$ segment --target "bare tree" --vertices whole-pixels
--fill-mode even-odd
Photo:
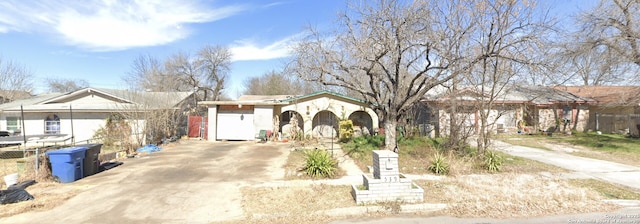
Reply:
[[[194,62],[194,60],[189,54],[185,53],[177,53],[168,57],[164,63],[164,72],[166,77],[173,80],[174,83],[172,85],[174,90],[179,91],[189,91],[202,90],[206,88],[204,85],[204,78],[202,74],[198,70]]]
[[[384,123],[386,136],[385,141],[387,149],[396,149],[396,127],[405,112],[433,87],[461,79],[455,78],[484,63],[490,64],[491,60],[510,60],[517,61],[523,59],[514,56],[512,50],[501,50],[513,48],[512,45],[527,41],[529,33],[522,33],[521,21],[509,21],[527,6],[518,1],[479,1],[473,0],[433,1],[421,0],[409,2],[383,0],[374,5],[350,5],[350,10],[340,17],[340,28],[333,33],[326,35],[312,31],[312,35],[298,46],[296,53],[296,66],[301,77],[328,85],[342,87],[358,93],[368,101]],[[489,36],[494,40],[485,40]]]
[[[615,52],[617,56],[622,58],[627,62],[640,66],[640,1],[636,0],[603,0],[592,10],[584,13],[579,17],[582,24],[582,29],[579,33],[584,39],[585,44],[593,46],[605,46]]]
[[[245,90],[243,94],[258,95],[282,95],[291,94],[295,95],[308,94],[322,89],[315,83],[305,81],[293,75],[289,75],[283,72],[272,71],[257,77],[251,77],[245,80],[244,85]]]
[[[50,78],[46,80],[49,92],[63,92],[63,93],[75,91],[84,88],[89,87],[89,83],[85,80],[81,79],[76,80],[66,79],[54,78]]]
[[[122,79],[133,85],[131,89],[149,91],[197,91],[198,100],[217,100],[222,96],[226,78],[230,69],[230,65],[231,53],[227,48],[218,46],[205,46],[196,55],[180,52],[172,55],[163,61],[157,59],[149,55],[140,56],[134,60],[131,71]]]
[[[186,128],[186,118],[185,114],[194,106],[194,101],[190,98],[194,95],[190,92],[159,92],[123,91],[122,94],[133,103],[121,104],[117,104],[118,114],[122,119],[126,120],[126,126],[131,128],[132,138],[127,140],[132,141],[124,141],[123,144],[130,145],[129,149],[129,153],[133,152],[132,150],[138,146],[149,143],[159,143],[162,139],[180,135],[180,129]]]
[[[567,35],[563,46],[564,51],[558,57],[564,64],[561,71],[566,74],[569,83],[585,85],[627,84],[631,82],[637,82],[640,78],[640,46],[640,30],[637,25],[640,21],[640,1],[634,0],[614,0],[612,1],[601,1],[598,6],[591,10],[583,12],[577,17],[576,26],[582,28]]]
[[[566,65],[563,67],[565,72],[568,73],[568,77],[572,79],[572,83],[587,86],[592,86],[616,84],[627,83],[635,77],[634,70],[630,64],[619,57],[616,52],[604,46],[591,46],[579,43],[571,45],[567,50],[563,58]],[[570,42],[575,43],[575,39],[571,39]]]
[[[231,57],[231,53],[229,49],[225,47],[207,45],[198,52],[198,56],[195,63],[199,71],[203,73],[205,83],[206,83],[204,91],[204,99],[218,100],[222,94],[224,87],[226,78],[230,70]]]
[[[9,102],[15,100],[20,99],[27,98],[31,96],[32,89],[33,73],[24,66],[13,61],[4,60],[0,57],[0,104]]]
[[[126,82],[131,85],[130,88],[134,90],[147,91],[176,91],[178,83],[175,83],[175,79],[168,78],[164,70],[162,63],[156,58],[150,55],[141,55],[135,58],[131,66],[131,69],[123,79]]]
[[[477,148],[481,152],[488,148],[495,123],[505,110],[510,110],[514,108],[505,108],[497,103],[514,85],[515,77],[520,76],[527,76],[521,71],[528,71],[532,69],[522,69],[533,65],[538,66],[545,65],[546,61],[536,61],[530,55],[538,54],[547,45],[541,45],[543,36],[550,30],[550,20],[543,16],[535,16],[536,1],[497,0],[495,1],[485,1],[475,5],[474,10],[469,18],[474,27],[468,31],[472,34],[469,39],[469,58],[477,58],[481,60],[472,60],[470,65],[465,67],[470,68],[459,73],[465,74],[463,80],[474,92],[473,96],[475,105],[470,105],[477,113],[479,123],[477,127]]]

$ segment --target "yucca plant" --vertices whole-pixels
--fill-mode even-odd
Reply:
[[[306,162],[304,168],[306,174],[314,178],[330,178],[334,176],[336,172],[337,168],[337,161],[331,157],[331,155],[325,150],[316,149],[314,150],[310,150],[305,152],[305,158]]]
[[[489,150],[485,154],[484,167],[488,170],[492,172],[496,172],[500,171],[503,161],[502,157],[497,153]]]
[[[431,171],[436,174],[447,174],[449,170],[448,163],[447,165],[446,159],[442,154],[438,153],[437,152],[434,156],[433,160],[431,162],[430,166],[427,168]]]

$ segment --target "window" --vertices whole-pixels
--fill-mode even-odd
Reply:
[[[8,117],[6,118],[7,126],[7,130],[9,130],[19,132],[21,129],[21,125],[20,118],[18,117]]]
[[[58,116],[54,114],[50,114],[45,120],[45,134],[60,134],[60,120]]]

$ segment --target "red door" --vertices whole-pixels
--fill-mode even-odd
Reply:
[[[208,130],[207,129],[208,123],[208,119],[207,117],[197,116],[189,116],[188,121],[189,121],[188,132],[188,137],[193,138],[201,137],[205,139],[207,139]]]

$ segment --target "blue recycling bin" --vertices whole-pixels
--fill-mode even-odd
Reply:
[[[46,152],[46,154],[49,158],[51,164],[53,176],[57,177],[61,183],[66,183],[73,182],[79,179],[83,178],[83,161],[85,157],[85,154],[88,148],[84,147],[71,147],[52,151]]]

